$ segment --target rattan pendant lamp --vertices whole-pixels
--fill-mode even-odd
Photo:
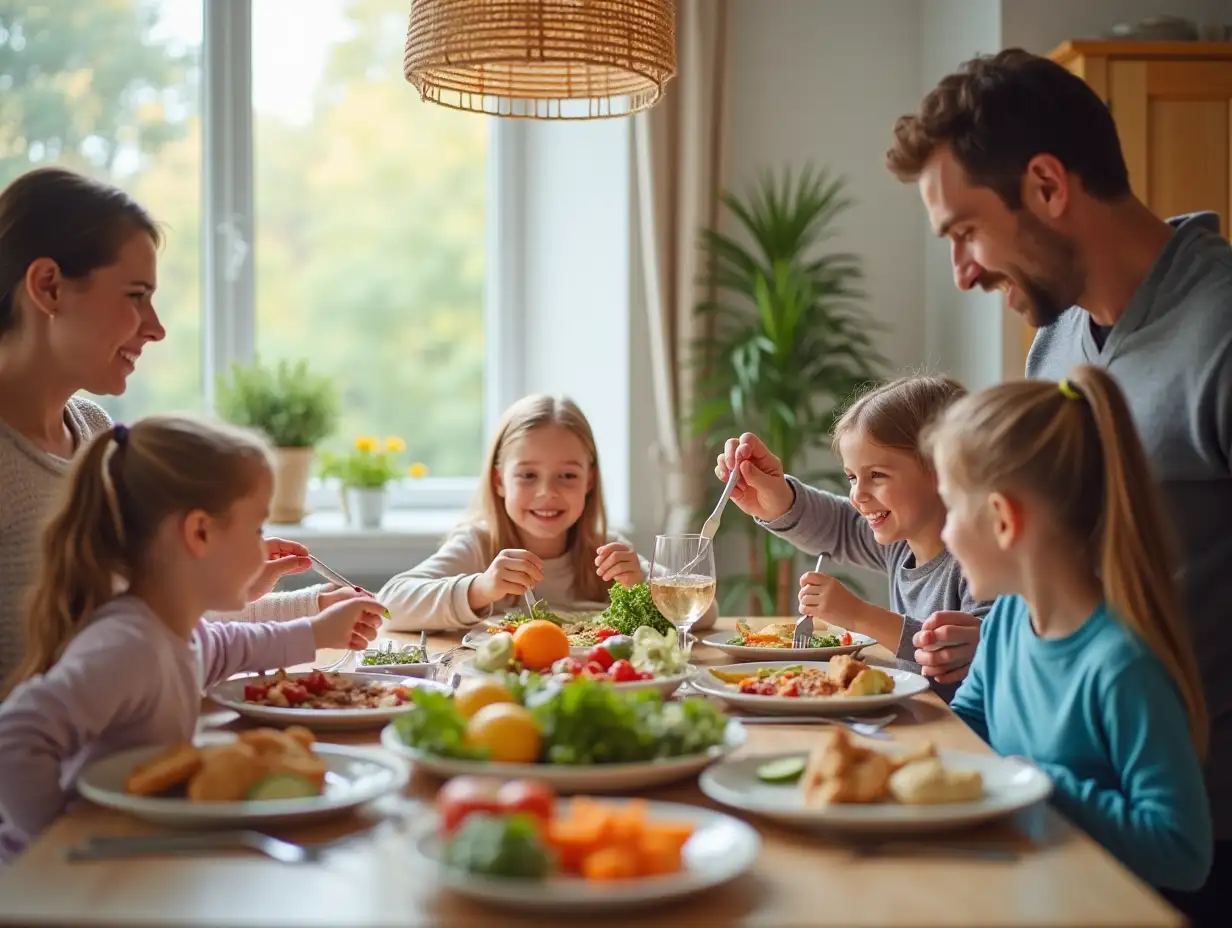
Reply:
[[[675,0],[412,0],[404,63],[405,78],[419,90],[422,99],[456,109],[501,116],[547,119],[592,119],[625,116],[653,105],[676,70]]]

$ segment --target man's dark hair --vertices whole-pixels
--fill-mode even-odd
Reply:
[[[1100,200],[1113,201],[1131,193],[1128,172],[1111,112],[1097,94],[1080,78],[1049,59],[1015,48],[968,60],[956,72],[943,78],[921,103],[918,113],[901,116],[894,127],[894,142],[885,156],[888,169],[903,182],[916,181],[939,146],[949,146],[971,183],[992,189],[1013,210],[1021,207],[1021,180],[1032,157],[1051,154],[1070,172],[1079,177],[1086,192]]]

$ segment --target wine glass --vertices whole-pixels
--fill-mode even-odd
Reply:
[[[690,629],[710,607],[715,598],[716,578],[712,541],[701,534],[656,535],[649,582],[652,600],[661,613],[677,627],[681,647],[688,647],[691,641]]]

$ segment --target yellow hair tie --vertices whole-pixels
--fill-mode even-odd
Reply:
[[[1082,396],[1070,383],[1067,379],[1061,379],[1058,384],[1060,392],[1067,398],[1073,400],[1081,400]]]

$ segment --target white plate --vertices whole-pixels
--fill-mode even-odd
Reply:
[[[545,764],[515,764],[445,758],[415,749],[403,742],[392,723],[381,732],[381,744],[390,751],[410,760],[427,771],[442,778],[464,775],[486,776],[505,780],[534,779],[545,783],[562,793],[609,793],[648,788],[678,781],[693,776],[710,764],[742,748],[747,740],[746,730],[737,720],[730,720],[727,725],[724,743],[702,754],[636,763],[581,765]]]
[[[698,669],[689,664],[682,673],[668,676],[656,677],[649,680],[641,680],[606,684],[622,691],[632,691],[653,690],[658,692],[666,699],[676,692],[683,684],[691,680],[696,674]],[[475,668],[472,660],[461,664],[458,668],[459,672],[468,676],[481,676],[495,678],[497,675]]]
[[[340,730],[378,727],[415,707],[411,701],[399,706],[374,709],[343,709],[333,710],[273,707],[248,703],[243,700],[244,686],[261,678],[251,675],[233,678],[215,685],[207,693],[208,697],[219,704],[255,721],[279,726],[300,725],[313,730]],[[342,678],[376,682],[386,686],[398,686],[427,688],[448,692],[450,688],[441,683],[409,677],[375,673],[341,673]],[[290,677],[294,678],[309,675],[306,673],[291,673]]]
[[[166,746],[135,748],[92,763],[78,778],[77,785],[82,796],[98,805],[124,812],[151,823],[173,827],[257,827],[300,823],[339,814],[390,793],[402,791],[408,781],[409,769],[404,761],[372,748],[316,743],[313,749],[328,766],[324,795],[311,798],[241,802],[194,802],[185,798],[141,797],[124,793],[124,782],[133,768],[163,752]],[[201,745],[226,743],[235,739],[234,734],[213,733],[197,737],[196,742]]]
[[[701,789],[708,797],[724,805],[792,825],[849,831],[913,833],[954,829],[1010,815],[1046,799],[1052,791],[1051,779],[1036,767],[992,754],[977,754],[942,749],[938,753],[943,765],[959,770],[979,770],[984,780],[984,797],[976,802],[927,805],[909,805],[892,802],[831,804],[817,807],[805,806],[802,793],[796,784],[767,784],[758,779],[756,771],[762,764],[780,758],[806,756],[799,753],[741,757],[718,764],[705,771],[700,778]]]
[[[460,643],[462,647],[476,651],[491,635],[494,630],[486,627],[471,629],[463,637]],[[570,656],[580,659],[584,658],[594,646],[570,646]]]
[[[751,826],[726,814],[691,805],[653,801],[647,803],[647,815],[652,819],[693,822],[696,829],[683,849],[683,868],[676,874],[606,882],[588,881],[579,877],[563,875],[540,880],[522,880],[476,875],[447,866],[439,862],[439,847],[434,821],[430,821],[412,842],[412,853],[435,866],[439,883],[451,891],[475,900],[513,909],[546,912],[604,911],[653,905],[715,888],[740,876],[753,866],[761,849],[761,838]],[[623,805],[622,800],[604,800]]]
[[[842,645],[834,647],[800,649],[734,645],[727,643],[733,635],[726,633],[719,633],[702,640],[702,644],[723,651],[737,661],[772,661],[790,659],[797,661],[808,660],[825,660],[833,656],[843,654],[854,654],[876,643],[872,637],[852,632],[852,645]],[[841,635],[845,631],[831,625],[829,630]]]
[[[896,668],[876,667],[894,680],[895,688],[891,693],[877,696],[851,697],[837,696],[805,698],[752,695],[739,693],[734,684],[727,684],[712,675],[714,670],[753,673],[762,668],[776,669],[798,666],[827,670],[828,662],[785,661],[779,660],[701,668],[690,684],[695,691],[717,697],[731,705],[754,714],[779,715],[845,715],[894,705],[930,689],[928,682],[923,676]]]

